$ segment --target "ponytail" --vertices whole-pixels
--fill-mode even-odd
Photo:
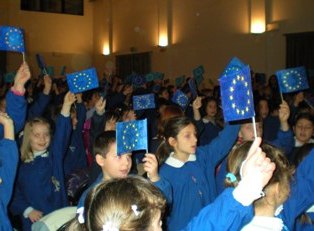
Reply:
[[[156,153],[156,155],[159,165],[162,165],[169,156],[170,154],[173,150],[173,149],[168,143],[166,140],[163,140],[158,147]]]

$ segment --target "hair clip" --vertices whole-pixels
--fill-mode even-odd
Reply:
[[[138,210],[137,204],[136,206],[135,204],[131,206],[132,209],[136,217],[137,216],[138,216],[140,212]]]
[[[228,178],[229,179],[231,183],[237,182],[237,180],[236,176],[232,173],[229,172],[226,176],[226,178]]]
[[[119,229],[115,226],[114,226],[113,222],[109,221],[107,221],[103,226],[103,227],[102,231],[119,231]]]

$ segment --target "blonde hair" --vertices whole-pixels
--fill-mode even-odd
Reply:
[[[88,230],[102,230],[103,226],[109,223],[112,224],[121,231],[140,230],[148,230],[153,219],[159,210],[163,214],[166,205],[166,201],[159,189],[152,184],[147,180],[138,176],[134,176],[122,179],[115,179],[101,183],[97,186],[89,193],[85,202],[86,228]]]
[[[36,124],[42,124],[47,126],[50,131],[50,125],[48,121],[46,119],[37,117],[27,122],[24,128],[23,135],[23,139],[22,144],[20,149],[21,153],[21,158],[22,162],[30,162],[34,160],[34,156],[31,147],[30,142],[30,138],[33,127]]]
[[[267,200],[267,189],[272,185],[276,183],[280,185],[282,192],[287,193],[290,191],[290,184],[294,170],[294,167],[290,166],[289,162],[281,150],[271,145],[263,143],[261,147],[263,151],[270,160],[275,163],[276,167],[272,177],[264,189],[266,192],[266,197],[263,197],[253,203],[256,205],[258,205],[266,200]],[[231,187],[236,187],[240,179],[240,170],[242,162],[246,159],[249,150],[252,144],[252,141],[248,141],[236,146],[231,152],[228,157],[228,161],[227,168],[228,171],[236,176],[237,180],[236,182],[231,182],[227,177],[225,181],[226,186]]]

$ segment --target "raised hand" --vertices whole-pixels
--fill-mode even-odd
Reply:
[[[143,157],[144,166],[143,164],[144,169],[147,173],[148,178],[153,182],[155,182],[159,181],[160,178],[158,172],[158,163],[157,159],[155,155],[150,153],[146,153],[144,159]]]
[[[279,116],[278,114],[279,118],[282,132],[283,131],[288,131],[289,129],[288,119],[290,115],[290,110],[289,106],[286,101],[283,101],[280,105],[279,112]]]
[[[95,105],[96,113],[101,116],[102,115],[105,113],[106,99],[103,99],[103,97],[100,97],[96,103]]]
[[[44,82],[44,87],[43,92],[45,95],[49,95],[52,88],[52,80],[50,76],[49,75],[45,75],[43,78]]]
[[[76,101],[76,97],[74,93],[71,93],[70,91],[65,95],[63,105],[61,110],[61,114],[66,117],[68,117],[70,115],[70,111],[72,104]]]
[[[8,115],[8,114],[0,112],[0,124],[2,124],[4,128],[4,138],[8,139],[13,140],[15,139],[14,132],[14,128],[13,121]]]
[[[25,92],[25,86],[26,82],[30,79],[31,76],[28,64],[25,62],[23,62],[19,68],[16,74],[14,82],[13,90],[24,94]]]

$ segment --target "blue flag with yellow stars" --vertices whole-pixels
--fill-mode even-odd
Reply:
[[[132,75],[132,85],[135,86],[139,87],[145,84],[146,83],[146,79],[145,76],[139,74],[136,74]]]
[[[136,110],[143,110],[148,109],[155,108],[155,95],[152,93],[150,94],[139,95],[133,96],[133,109]]]
[[[255,117],[254,104],[252,90],[251,81],[250,70],[249,66],[241,67],[237,67],[232,69],[228,66],[229,70],[223,74],[219,80],[220,84],[220,87],[222,103],[223,112],[225,121],[229,121],[240,120]]]
[[[178,105],[183,109],[184,109],[188,106],[189,100],[188,96],[184,94],[181,90],[176,90],[171,100]]]
[[[8,51],[21,52],[25,52],[24,41],[24,37],[23,30],[20,28],[9,26],[0,26],[0,50]]]
[[[11,73],[6,73],[4,76],[4,82],[7,83],[13,83],[15,79],[16,72],[9,72]]]
[[[304,67],[295,67],[297,68],[292,68],[281,70],[276,72],[279,88],[282,93],[288,93],[302,90],[310,88],[307,79],[306,71]]]
[[[133,151],[142,150],[146,150],[147,152],[148,146],[148,142],[147,123],[147,119],[143,119],[145,120],[136,120],[125,122],[118,122],[116,125],[116,134],[117,154],[120,155],[126,153],[130,153]]]
[[[99,84],[98,81],[97,73],[95,68],[91,68],[85,70],[69,74],[66,74],[67,81],[69,88],[69,90],[73,93],[78,93],[86,91],[92,89],[97,88]]]
[[[46,72],[46,66],[43,56],[39,54],[36,54],[36,59],[38,66],[42,72]]]
[[[203,75],[205,71],[204,72],[204,67],[201,65],[199,66],[194,69],[193,70],[193,76],[195,80],[197,85],[198,85],[202,82],[203,78]]]
[[[193,78],[191,78],[188,82],[189,88],[192,95],[193,99],[197,97],[198,93],[196,83],[195,84],[196,80]]]
[[[175,83],[176,87],[180,88],[184,84],[186,79],[185,75],[181,76],[180,76],[175,79]]]

